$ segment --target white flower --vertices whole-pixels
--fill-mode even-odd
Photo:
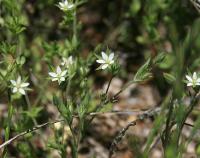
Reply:
[[[96,61],[96,62],[101,64],[100,68],[101,66],[101,69],[105,69],[109,66],[114,63],[114,53],[112,53],[109,55],[108,55],[104,52],[100,53],[102,54],[102,58],[97,60]]]
[[[63,11],[65,11],[70,10],[74,8],[74,4],[73,3],[69,3],[68,0],[64,0],[63,2],[59,2],[59,3],[58,7]]]
[[[61,122],[58,122],[54,124],[54,128],[57,130],[60,130],[62,126]]]
[[[57,65],[56,72],[49,72],[50,77],[51,75],[52,81],[58,81],[59,85],[62,81],[65,81],[65,77],[67,72],[67,70],[62,71],[60,67],[58,66]]]
[[[61,64],[62,66],[66,66],[67,68],[71,65],[73,64],[73,59],[71,55],[70,57],[66,58],[63,57],[62,60]]]
[[[192,76],[186,75],[187,81],[188,79],[187,86],[193,86],[194,87],[198,85],[199,87],[200,83],[200,78],[197,77],[197,73],[195,71]]]
[[[15,93],[22,93],[20,94],[25,95],[25,91],[29,85],[30,84],[26,82],[22,82],[21,77],[22,76],[18,76],[17,80],[16,81],[14,80],[10,80],[11,84],[12,82],[13,87],[12,92]]]

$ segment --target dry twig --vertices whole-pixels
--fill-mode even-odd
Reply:
[[[35,131],[44,127],[50,125],[60,122],[62,122],[65,120],[63,119],[59,120],[57,120],[44,123],[36,126],[32,128],[18,134],[7,141],[0,145],[0,150],[2,149],[13,142],[14,141],[21,137],[22,137],[29,133],[35,132]],[[134,111],[118,111],[102,112],[97,112],[89,113],[88,116],[92,116],[101,115],[110,114],[125,115],[137,115],[141,113],[141,111],[136,110]],[[72,116],[75,118],[76,118],[79,116],[77,115]]]
[[[155,117],[154,116],[154,115],[159,113],[161,109],[161,107],[160,109],[159,107],[154,109],[148,110],[142,114],[138,116],[138,118],[136,120],[132,121],[126,125],[127,126],[123,128],[115,138],[112,143],[110,148],[109,157],[111,158],[113,154],[116,150],[117,148],[117,144],[119,144],[119,143],[125,135],[127,130],[130,128],[128,127],[135,126],[139,120],[140,121],[141,121],[147,118]]]

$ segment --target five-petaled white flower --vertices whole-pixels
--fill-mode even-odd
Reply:
[[[17,80],[16,81],[14,80],[10,80],[10,82],[11,82],[13,87],[12,92],[15,93],[22,93],[20,94],[25,95],[25,91],[29,85],[30,84],[26,82],[22,82],[21,77],[22,76],[18,76]]]
[[[108,55],[104,52],[100,53],[102,54],[102,58],[97,60],[96,61],[96,62],[101,64],[100,68],[103,69],[105,69],[109,66],[114,63],[114,53],[112,53]]]
[[[69,66],[73,64],[73,59],[71,55],[70,57],[66,58],[63,57],[62,60],[61,65],[63,66],[67,66],[65,67],[69,68]]]
[[[67,70],[62,71],[60,67],[58,66],[57,65],[56,72],[49,72],[50,77],[51,75],[52,81],[58,81],[59,85],[62,81],[65,81],[65,77],[67,72]]]
[[[187,86],[194,86],[192,87],[199,86],[200,84],[200,78],[197,77],[197,73],[195,71],[192,76],[186,75],[186,77],[188,81],[187,82]]]
[[[66,11],[70,10],[74,8],[74,4],[69,2],[67,1],[69,0],[65,0],[61,2],[59,2],[58,6],[62,11]]]

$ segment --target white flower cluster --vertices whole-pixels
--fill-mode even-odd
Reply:
[[[74,62],[72,56],[65,58],[63,56],[60,66],[57,66],[55,70],[55,72],[50,72],[48,73],[51,78],[52,81],[58,81],[59,84],[65,80],[68,70],[67,70]],[[28,86],[31,85],[27,82],[23,82],[21,78],[21,76],[18,76],[17,80],[10,80],[12,88],[12,92],[15,93],[19,93],[23,95],[24,95],[27,93],[24,91],[28,90]],[[99,68],[103,70],[114,64],[114,53],[108,54],[108,56],[105,52],[101,52],[101,57],[95,61],[100,64],[101,64]],[[193,88],[197,86],[200,86],[200,76],[199,78],[196,72],[194,72],[193,75],[186,75],[187,82],[186,80],[186,82],[188,87],[192,86]],[[64,70],[62,70],[61,66],[62,66]]]
[[[23,82],[21,76],[17,76],[19,77],[15,80],[10,80],[12,89],[13,94],[14,93],[18,93],[24,95],[27,93],[25,92],[28,88],[29,85],[31,85],[27,82]],[[67,75],[67,70],[62,70],[60,66],[57,66],[55,72],[49,72],[49,76],[50,76],[52,81],[58,81],[59,84],[64,81],[65,81],[66,73]],[[66,66],[64,67],[69,68],[73,63],[73,59],[71,55],[69,58],[62,58],[61,66]]]

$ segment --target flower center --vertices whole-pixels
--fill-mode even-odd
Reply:
[[[16,88],[18,89],[21,88],[21,84],[16,84]]]

